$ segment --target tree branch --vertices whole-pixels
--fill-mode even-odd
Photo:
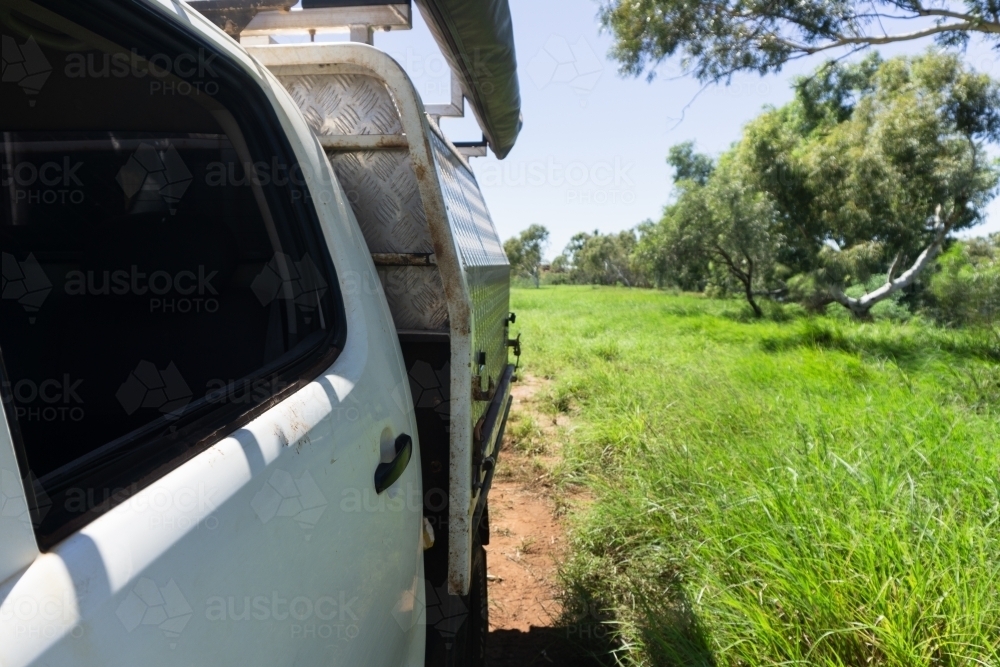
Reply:
[[[893,279],[892,275],[900,258],[899,253],[891,266],[886,283],[869,293],[857,298],[849,297],[841,290],[835,286],[830,287],[830,293],[833,299],[850,310],[856,317],[865,318],[872,307],[879,302],[911,284],[919,273],[938,255],[953,224],[953,219],[942,220],[941,213],[942,207],[938,205],[935,212],[935,216],[937,233],[930,245],[921,252],[912,265],[897,278]]]
[[[748,271],[744,271],[737,266],[734,260],[722,247],[717,244],[713,244],[713,250],[722,257],[729,270],[744,286],[745,298],[753,310],[756,317],[760,318],[763,314],[761,309],[754,299],[752,288],[754,265],[752,260],[745,250],[741,250],[748,264]]]
[[[1000,34],[1000,22],[968,21],[957,23],[941,24],[917,31],[880,37],[876,36],[850,36],[839,35],[830,42],[819,46],[811,46],[775,37],[776,42],[794,51],[798,51],[808,55],[812,55],[828,50],[850,45],[872,46],[919,39],[930,36],[947,32],[981,32],[995,34]]]
[[[712,246],[714,251],[721,256],[729,269],[741,282],[746,283],[747,279],[747,274],[740,269],[738,267],[730,255],[723,250],[719,245],[716,244]]]
[[[895,257],[892,262],[888,270],[887,277],[887,281],[891,282],[895,273],[898,264],[902,258],[902,250],[900,250]]]

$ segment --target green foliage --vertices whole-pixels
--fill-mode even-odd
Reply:
[[[979,225],[1000,181],[1000,164],[986,158],[986,143],[1000,141],[1000,84],[968,69],[954,56],[930,52],[918,57],[881,60],[876,54],[856,64],[828,63],[795,84],[795,99],[784,107],[766,112],[746,126],[740,141],[720,157],[716,166],[685,143],[671,150],[669,161],[677,168],[676,198],[657,225],[640,226],[640,263],[660,284],[672,283],[690,290],[696,284],[722,296],[740,290],[756,312],[755,293],[789,295],[816,310],[836,300],[857,316],[867,316],[875,304],[913,286],[917,275],[933,260],[947,234]],[[882,285],[868,285],[872,275],[885,275]],[[862,288],[860,298],[851,297],[852,288]]]
[[[658,223],[646,222],[638,227],[639,239],[637,246],[637,264],[652,280],[657,287],[674,286],[687,291],[703,291],[708,287],[712,271],[708,254],[701,243],[704,239],[700,226],[710,215],[704,196],[704,187],[692,181],[681,181],[676,186],[678,195],[676,201],[665,209],[663,217]]]
[[[778,206],[789,248],[778,259],[795,273],[815,272],[818,282],[840,290],[865,281],[873,273],[885,273],[897,254],[905,265],[934,243],[941,228],[954,232],[981,223],[986,206],[996,193],[999,169],[985,158],[985,143],[1000,139],[1000,87],[988,77],[969,71],[953,56],[929,53],[922,56],[881,61],[875,55],[855,65],[826,64],[813,77],[798,81],[795,100],[787,106],[764,114],[748,126],[736,151],[756,187],[768,193]]]
[[[617,288],[562,287],[513,292],[528,372],[552,378],[552,393],[575,420],[563,464],[568,478],[588,486],[596,500],[575,519],[571,558],[564,571],[569,589],[591,604],[590,620],[618,638],[616,658],[624,665],[704,665],[753,667],[759,665],[1000,665],[1000,448],[1000,346],[974,331],[939,328],[921,321],[866,323],[789,313],[785,321],[737,321],[727,316],[732,302]]]
[[[859,242],[845,249],[835,248],[829,245],[824,245],[817,255],[819,264],[824,269],[821,274],[825,282],[832,282],[842,285],[859,284],[866,287],[874,272],[884,263],[885,252],[885,243],[879,240],[871,240]]]
[[[540,267],[549,235],[548,231],[543,225],[533,224],[516,236],[511,238],[504,242],[504,250],[510,263],[512,270],[515,274],[531,278],[537,288],[540,284]]]
[[[811,200],[811,216],[824,222],[820,229],[842,249],[877,240],[882,241],[887,261],[900,250],[912,257],[929,245],[935,233],[936,216],[953,232],[981,223],[986,204],[995,195],[998,177],[997,168],[986,159],[984,143],[1000,139],[1000,88],[988,76],[968,71],[957,57],[930,52],[917,58],[896,58],[880,63],[874,58],[856,65],[826,65],[826,70],[843,70],[843,77],[857,82],[855,108],[844,121],[821,123],[800,138],[797,149]],[[805,94],[807,86],[798,86],[796,105],[824,105]]]
[[[523,414],[519,412],[511,412],[505,433],[511,445],[516,450],[520,453],[530,455],[545,454],[545,448],[544,435],[534,418],[529,414]]]
[[[739,71],[766,73],[779,71],[786,61],[839,47],[858,49],[878,44],[909,40],[924,35],[936,37],[942,46],[964,46],[971,32],[996,41],[1000,32],[1000,9],[994,0],[967,0],[938,5],[906,0],[836,0],[717,0],[710,2],[694,0],[607,0],[602,6],[601,21],[616,39],[611,55],[620,62],[622,73],[638,75],[647,70],[651,79],[658,63],[676,56],[686,71],[703,81],[727,81]]]
[[[669,283],[688,289],[700,288],[721,296],[736,292],[744,297],[757,316],[764,314],[754,297],[757,292],[768,289],[775,277],[777,253],[783,242],[778,229],[773,204],[765,194],[747,187],[747,180],[741,172],[742,166],[727,153],[716,166],[707,156],[694,154],[689,143],[672,148],[670,158],[678,176],[676,201],[665,209],[663,218],[658,225],[646,224],[639,228],[642,237],[638,245],[637,260],[642,269],[651,274],[658,285]]]
[[[636,231],[626,230],[616,234],[603,235],[596,229],[593,234],[581,233],[574,235],[561,256],[553,264],[553,270],[568,272],[567,282],[590,284],[637,286],[649,286],[646,276],[638,266],[636,254],[637,240]]]
[[[930,311],[939,322],[951,326],[977,326],[995,329],[1000,337],[1000,233],[989,237],[956,242],[939,260],[939,270],[931,277],[929,291],[932,301]]]
[[[713,160],[707,155],[694,153],[694,143],[690,141],[670,147],[667,161],[675,170],[674,181],[692,181],[699,185],[706,185],[715,167]]]

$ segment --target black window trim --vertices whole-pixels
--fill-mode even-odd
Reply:
[[[8,382],[2,382],[0,394],[26,493],[38,547],[45,552],[90,522],[222,440],[316,379],[336,361],[346,342],[347,331],[346,314],[338,278],[312,197],[301,197],[295,203],[280,197],[273,186],[263,190],[275,219],[291,217],[301,229],[307,247],[314,250],[330,289],[333,324],[322,341],[266,376],[258,372],[242,380],[249,383],[265,378],[280,388],[250,408],[223,403],[179,427],[175,425],[120,457],[99,465],[49,497],[31,473]],[[245,70],[243,65],[213,41],[194,30],[187,30],[164,10],[138,0],[96,0],[92,2],[49,0],[32,0],[36,4],[63,17],[100,36],[120,44],[143,42],[147,48],[144,56],[159,52],[190,52],[197,48],[217,57],[212,64],[224,86],[239,93],[241,105],[224,104],[235,117],[252,154],[259,157],[263,148],[293,165],[299,161],[282,128],[276,109],[258,81]],[[65,502],[67,489],[96,487],[116,490],[109,498],[79,514],[53,512],[58,501]],[[7,380],[6,366],[0,349],[0,379]],[[107,472],[117,463],[117,475]]]

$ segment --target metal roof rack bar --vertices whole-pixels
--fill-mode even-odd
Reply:
[[[296,11],[259,11],[240,32],[240,38],[282,35],[308,34],[312,37],[319,33],[350,33],[352,41],[371,44],[373,31],[408,30],[412,28],[412,13],[410,3],[315,8]]]
[[[483,157],[487,155],[487,150],[488,142],[484,134],[481,141],[465,141],[453,142],[453,145],[462,156],[469,157]]]

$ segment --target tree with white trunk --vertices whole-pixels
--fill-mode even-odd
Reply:
[[[950,234],[980,225],[1000,179],[1000,162],[988,158],[987,145],[1000,141],[1000,86],[988,76],[969,69],[955,56],[930,51],[922,56],[881,61],[876,54],[855,65],[827,64],[797,84],[795,102],[763,115],[748,126],[737,152],[755,186],[768,193],[778,207],[786,247],[777,258],[794,275],[807,276],[815,292],[813,302],[839,303],[859,318],[867,318],[873,306],[912,285],[941,252]],[[863,294],[847,295],[882,273],[886,278],[878,288]]]
[[[780,108],[767,110],[745,127],[740,141],[716,161],[694,153],[691,145],[676,146],[668,157],[676,172],[676,197],[658,224],[643,226],[639,247],[650,269],[679,283],[704,276],[717,287],[732,279],[757,315],[762,315],[756,296],[798,299],[817,308],[839,303],[859,319],[869,318],[872,307],[913,285],[944,248],[951,234],[980,224],[1000,182],[1000,162],[988,158],[988,144],[1000,142],[1000,85],[988,76],[971,70],[953,55],[927,51],[923,56],[882,61],[876,53],[856,64],[825,63],[811,76],[797,80],[794,101]],[[883,275],[882,284],[866,292],[875,277]]]

